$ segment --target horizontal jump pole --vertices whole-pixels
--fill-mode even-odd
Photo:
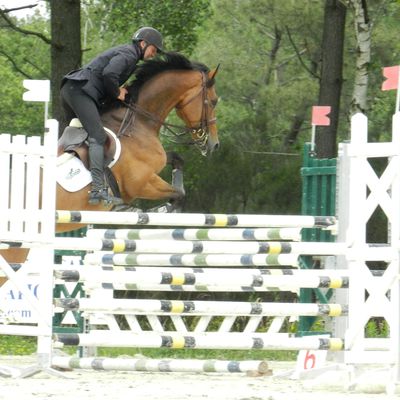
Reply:
[[[299,266],[299,259],[298,255],[292,254],[285,254],[271,255],[257,254],[253,255],[249,254],[214,254],[210,255],[202,254],[145,254],[123,253],[118,254],[110,253],[101,254],[101,253],[85,254],[84,260],[84,264],[91,265],[96,265],[147,266],[236,266]]]
[[[348,248],[346,244],[342,243],[305,242],[297,243],[286,242],[242,241],[206,241],[196,240],[186,241],[164,240],[159,239],[151,240],[98,239],[62,238],[55,238],[56,248],[79,250],[106,251],[136,253],[150,253],[154,254],[161,253],[188,254],[287,254],[326,255],[345,254]]]
[[[331,216],[307,216],[285,215],[271,215],[217,214],[183,213],[169,213],[115,212],[85,211],[76,211],[58,210],[56,213],[56,223],[63,223],[101,224],[124,225],[145,225],[168,226],[227,227],[229,226],[246,228],[251,227],[296,227],[313,228],[318,227],[325,228],[333,226],[336,222],[336,218]]]
[[[144,228],[134,229],[95,229],[89,229],[86,234],[89,238],[117,239],[132,240],[144,239],[147,240],[161,239],[168,240],[238,240],[261,241],[280,240],[301,241],[301,228],[186,228],[166,229],[158,228],[148,229]]]
[[[120,273],[125,272],[136,275],[135,279],[148,283],[161,284],[169,284],[175,286],[183,285],[227,283],[240,283],[255,286],[262,286],[269,275],[289,277],[293,275],[297,281],[310,281],[314,279],[318,287],[336,288],[347,287],[351,274],[349,270],[343,269],[314,269],[280,268],[264,269],[256,268],[252,269],[246,268],[214,268],[161,266],[137,266],[133,267],[127,266],[92,266],[88,269],[82,265],[75,265],[53,264],[56,279],[73,282],[86,280],[102,282],[102,278],[97,278],[98,274],[107,273],[107,282],[114,272],[115,276],[125,279]],[[27,275],[37,275],[41,270],[34,263],[9,263],[10,267],[17,272],[22,268]],[[379,277],[384,275],[385,270],[369,270],[372,276]],[[6,274],[1,274],[2,270],[0,268],[0,276],[6,276]]]
[[[290,316],[326,316],[335,317],[347,315],[348,307],[338,304],[287,303],[234,302],[228,301],[191,301],[169,300],[137,299],[132,299],[72,298],[55,299],[55,307],[62,309],[57,312],[70,311],[81,311],[87,313],[97,313],[125,315],[192,315],[201,316],[205,315],[222,316],[279,316],[283,317]]]
[[[234,332],[224,333],[214,332],[200,333],[188,332],[184,335],[176,332],[164,332],[160,334],[149,331],[139,334],[128,331],[98,331],[94,330],[89,333],[84,334],[68,333],[53,334],[53,340],[58,343],[68,346],[105,347],[127,347],[160,348],[182,349],[186,348],[209,349],[244,350],[254,349],[275,350],[323,350],[340,351],[344,349],[344,340],[337,338],[319,338],[315,336],[307,336],[300,338],[294,337],[290,337],[286,334],[250,333],[240,333]]]
[[[146,284],[139,283],[129,284],[116,282],[110,283],[88,282],[84,282],[84,290],[88,291],[96,289],[111,290],[123,290],[146,291],[169,292],[245,292],[249,293],[258,292],[280,292],[284,291],[298,293],[299,289],[298,285],[296,286],[276,286],[262,287],[239,285],[223,285],[219,284],[201,285],[168,285]]]
[[[44,243],[40,241],[4,241],[0,241],[0,249],[17,248],[53,247],[58,250],[71,251],[111,251],[115,253],[123,253],[127,255],[135,253],[156,255],[160,254],[182,254],[187,255],[191,254],[208,255],[214,254],[225,255],[234,255],[241,254],[246,256],[259,254],[278,255],[292,254],[297,256],[302,255],[322,256],[333,255],[345,255],[352,259],[378,260],[383,259],[390,260],[398,256],[397,249],[388,245],[366,245],[352,249],[347,243],[322,242],[243,241],[210,241],[192,240],[184,241],[155,239],[148,240],[103,239],[97,238],[54,237],[53,243]],[[284,265],[280,263],[276,265]]]
[[[55,249],[70,251],[111,251],[115,253],[147,253],[156,254],[163,253],[186,254],[283,254],[326,255],[345,254],[348,248],[345,243],[319,242],[311,242],[251,241],[210,241],[192,240],[182,241],[157,239],[151,240],[137,240],[115,239],[59,237],[54,237],[54,243]],[[40,242],[12,241],[0,241],[0,249],[11,248],[28,248],[41,247],[44,245]]]
[[[120,358],[86,357],[81,358],[77,357],[59,356],[52,356],[52,366],[67,369],[78,369],[116,371],[166,372],[195,372],[200,373],[204,372],[209,373],[239,373],[256,372],[260,374],[266,374],[271,372],[266,361],[249,360],[240,361],[210,360],[182,359],[155,359],[133,358]]]
[[[128,269],[117,267],[110,269],[106,267],[96,267],[92,268],[82,267],[78,269],[55,270],[55,277],[59,280],[69,282],[84,282],[87,287],[97,287],[101,285],[114,284],[118,289],[137,290],[139,286],[155,285],[169,285],[173,287],[182,286],[193,286],[199,290],[203,290],[210,286],[224,288],[230,287],[245,288],[259,288],[265,290],[283,288],[347,288],[349,283],[348,271],[332,270],[276,269],[249,269],[203,268],[190,269],[184,268],[137,267]]]

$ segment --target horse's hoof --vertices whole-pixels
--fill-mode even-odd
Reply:
[[[105,206],[109,206],[113,205],[114,206],[118,206],[124,204],[122,199],[117,197],[111,197],[109,198],[104,200],[103,202]]]
[[[100,190],[91,190],[89,193],[89,201],[88,199],[89,204],[93,205],[97,205],[102,201],[105,207],[106,206],[115,205],[119,205],[123,204],[123,200],[119,197],[115,197],[109,194],[107,189],[102,189]]]
[[[160,213],[166,213],[170,212],[170,208],[169,208],[168,204],[161,206],[157,208],[157,209],[153,211],[155,212]]]
[[[156,207],[150,209],[145,212],[163,213],[169,213],[173,211],[174,209],[173,205],[169,203],[166,203],[166,204]]]
[[[89,199],[88,202],[90,205],[98,205],[100,203],[100,199],[96,198],[92,198],[94,199]]]

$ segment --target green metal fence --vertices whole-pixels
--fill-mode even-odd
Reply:
[[[312,157],[310,144],[308,143],[304,146],[303,161],[303,166],[301,169],[301,174],[303,186],[302,193],[302,214],[316,216],[334,216],[336,209],[336,158],[332,159],[319,159]],[[325,231],[318,229],[303,229],[302,241],[314,241],[319,242],[324,241],[333,241],[335,240],[329,231]]]
[[[336,216],[336,159],[318,159],[312,156],[310,143],[304,145],[303,162],[303,167],[301,168],[302,186],[302,214],[316,216]],[[333,294],[332,289],[327,290],[315,289],[300,289],[300,302],[308,303],[317,301],[320,303],[328,303]],[[335,237],[330,232],[319,229],[302,229],[302,241],[319,242],[335,241]],[[299,335],[326,333],[320,331],[313,326],[316,319],[315,317],[301,317],[299,321],[299,325],[297,333]],[[318,259],[307,256],[301,257],[301,268],[311,269],[320,267],[320,263]]]
[[[73,311],[72,314],[76,324],[66,325],[63,322],[67,312],[59,313],[54,314],[53,321],[53,331],[56,333],[71,333],[75,332],[78,333],[83,332],[83,326],[84,322],[80,312]],[[56,284],[54,290],[54,298],[78,298],[84,295],[83,285],[81,283],[77,283],[71,290],[64,284]],[[55,262],[59,265],[62,261],[63,256],[78,256],[83,257],[86,253],[82,251],[77,251],[55,250]],[[86,236],[87,227],[76,230],[57,234],[57,236],[66,237],[82,237]]]

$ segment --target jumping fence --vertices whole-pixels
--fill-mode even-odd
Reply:
[[[48,122],[51,151],[44,146],[32,154],[30,145],[22,145],[22,139],[14,139],[0,146],[0,164],[11,173],[4,187],[10,186],[12,192],[0,201],[0,239],[4,247],[32,247],[42,255],[40,268],[30,260],[31,269],[40,276],[40,293],[37,299],[26,288],[26,266],[16,273],[13,267],[0,257],[0,268],[35,307],[41,317],[36,327],[27,327],[6,318],[0,319],[0,333],[38,336],[38,364],[20,374],[25,377],[41,370],[53,373],[51,366],[55,364],[82,366],[90,363],[106,370],[114,364],[97,360],[60,360],[52,355],[52,338],[58,345],[190,348],[327,350],[338,353],[345,365],[377,364],[391,364],[395,381],[399,381],[399,290],[400,114],[393,115],[392,141],[383,143],[368,143],[367,117],[357,113],[351,121],[351,141],[339,146],[337,219],[333,216],[263,216],[249,215],[124,213],[55,210],[54,193],[55,146],[57,126],[55,121]],[[229,303],[216,301],[165,299],[121,299],[113,297],[114,290],[132,290],[138,292],[152,288],[175,293],[187,289],[209,291],[251,290],[255,292],[322,287],[336,289],[332,304],[270,304],[258,301]],[[332,337],[297,336],[282,331],[281,318],[300,316],[331,316],[334,321]],[[330,228],[337,230],[337,241],[322,243],[266,240],[271,229],[288,228]],[[52,333],[51,315],[61,310],[80,310],[89,317],[89,329],[82,333]],[[136,226],[122,231],[100,231],[96,229],[85,238],[56,238],[54,232],[55,222]],[[52,289],[54,280],[80,281],[92,295],[87,298],[55,300],[53,309]],[[368,222],[379,206],[387,216],[388,240],[381,244],[367,243],[366,235]],[[41,169],[43,176],[43,195],[40,201],[28,201],[28,191],[21,192],[21,185],[34,157],[37,172]],[[89,250],[83,266],[67,268],[53,263],[54,249]],[[330,269],[299,270],[300,256],[331,257]],[[366,327],[368,322],[375,317],[383,318],[390,330],[386,338],[368,338]],[[173,226],[160,238],[140,237],[153,234],[137,226]],[[370,162],[374,158],[383,158],[388,161],[383,173],[377,175]],[[223,240],[223,229],[229,229],[232,235],[248,235],[251,240]],[[231,328],[238,316],[246,319],[243,332],[233,332]],[[219,328],[207,331],[211,319],[217,315],[222,321]],[[277,320],[266,327],[259,322],[272,315]],[[370,267],[376,263],[380,265],[379,273]],[[109,290],[110,296],[102,299],[105,290]],[[240,233],[239,227],[247,228],[247,233]],[[187,318],[194,318],[188,327]],[[35,185],[30,177],[26,182]],[[39,196],[38,184],[34,192]],[[121,330],[121,317],[125,320]],[[184,228],[195,227],[191,232]],[[131,365],[120,368],[135,368]]]

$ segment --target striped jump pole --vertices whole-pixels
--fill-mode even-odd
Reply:
[[[131,253],[149,253],[153,254],[162,253],[187,254],[198,254],[202,253],[207,254],[293,254],[316,255],[341,255],[346,253],[348,247],[345,243],[286,242],[271,241],[267,242],[261,241],[222,241],[192,240],[182,241],[155,239],[151,240],[99,239],[95,238],[56,238],[55,244],[57,248],[63,248],[68,250],[111,251],[118,253],[124,252]]]
[[[347,306],[343,306],[339,304],[320,304],[286,303],[237,302],[223,301],[190,301],[170,300],[126,299],[77,298],[73,299],[64,298],[55,300],[55,306],[63,311],[74,311],[78,310],[87,313],[97,313],[131,315],[149,315],[153,314],[160,315],[178,315],[216,316],[290,316],[328,316],[335,317],[342,316],[347,314]]]
[[[169,254],[164,254],[120,253],[105,253],[99,252],[86,254],[84,258],[84,264],[93,265],[148,266],[231,266],[256,266],[260,267],[267,266],[300,266],[299,253],[279,254],[281,253],[263,254],[233,254],[226,252],[226,254],[175,254],[170,251]],[[385,248],[365,247],[354,252],[351,248],[346,254],[354,257],[361,253],[366,261],[375,260],[380,256],[388,261],[397,259],[398,254],[395,248]]]
[[[53,366],[65,369],[82,369],[104,371],[130,371],[153,372],[170,372],[223,373],[240,373],[255,372],[261,375],[268,375],[272,373],[268,366],[268,362],[252,360],[240,361],[210,360],[182,359],[156,359],[134,358],[121,358],[83,357],[53,356],[52,361]]]
[[[333,227],[336,223],[335,217],[329,216],[315,216],[261,215],[251,215],[239,214],[235,215],[225,214],[169,213],[104,212],[92,211],[74,211],[58,210],[56,213],[56,223],[65,223],[100,224],[127,225],[144,225],[167,226],[172,226],[219,227],[241,227],[245,228],[254,227],[293,227],[312,228],[319,227],[324,228]]]
[[[269,350],[321,350],[340,351],[344,349],[344,340],[337,338],[320,338],[313,336],[307,336],[300,338],[294,337],[290,337],[286,334],[240,333],[232,332],[226,333],[214,332],[210,332],[198,334],[191,332],[184,334],[176,332],[165,332],[162,334],[155,333],[150,331],[145,334],[138,334],[128,331],[121,331],[117,332],[92,330],[90,333],[74,334],[76,333],[64,333],[54,334],[54,341],[66,346],[117,347],[169,348],[178,349],[190,348],[205,349],[248,350],[252,349]]]
[[[231,254],[147,254],[122,253],[118,254],[110,253],[100,254],[102,253],[95,253],[91,254],[86,254],[84,258],[84,264],[91,265],[96,265],[146,266],[219,266],[223,267],[230,266],[234,267],[239,266],[299,266],[299,257],[295,254],[281,254],[273,255],[257,254],[253,255]]]
[[[232,269],[226,268],[144,267],[131,267],[127,269],[123,267],[92,267],[88,268],[82,267],[77,270],[76,266],[69,269],[60,269],[55,271],[55,277],[59,280],[69,282],[83,282],[86,288],[93,288],[97,287],[110,288],[118,290],[147,290],[151,287],[161,290],[177,290],[181,287],[188,286],[187,291],[203,291],[212,288],[224,291],[228,288],[234,288],[238,291],[247,291],[252,290],[268,291],[292,288],[347,288],[349,284],[349,276],[343,275],[345,271],[335,270],[274,269]]]
[[[120,239],[127,240],[136,240],[140,239],[149,240],[159,239],[168,240],[238,240],[261,241],[283,240],[292,241],[301,241],[301,228],[186,228],[166,229],[158,228],[148,229],[144,228],[138,229],[95,229],[89,229],[86,234],[88,238]]]
[[[157,239],[151,240],[137,240],[115,239],[59,237],[54,238],[54,245],[56,249],[72,251],[112,251],[115,253],[127,252],[128,253],[149,253],[153,254],[162,253],[187,254],[236,254],[289,254],[322,255],[345,254],[347,247],[345,243],[284,242],[276,241],[210,241],[192,240],[182,241]],[[24,248],[43,247],[42,243],[32,241],[0,241],[0,248],[8,248],[19,247]]]
[[[268,241],[210,241],[192,240],[184,241],[155,239],[151,240],[135,240],[90,238],[55,237],[54,242],[55,249],[74,251],[110,251],[118,253],[165,254],[213,254],[226,255],[237,254],[254,255],[258,254],[279,255],[289,254],[322,256],[329,255],[347,255],[351,257],[357,257],[357,252],[362,254],[366,259],[374,260],[380,257],[387,259],[393,259],[397,258],[397,252],[394,248],[387,245],[366,245],[355,250],[345,243],[335,242],[294,242]],[[33,241],[4,241],[0,242],[0,249],[15,248],[28,248],[47,247],[44,243]]]

